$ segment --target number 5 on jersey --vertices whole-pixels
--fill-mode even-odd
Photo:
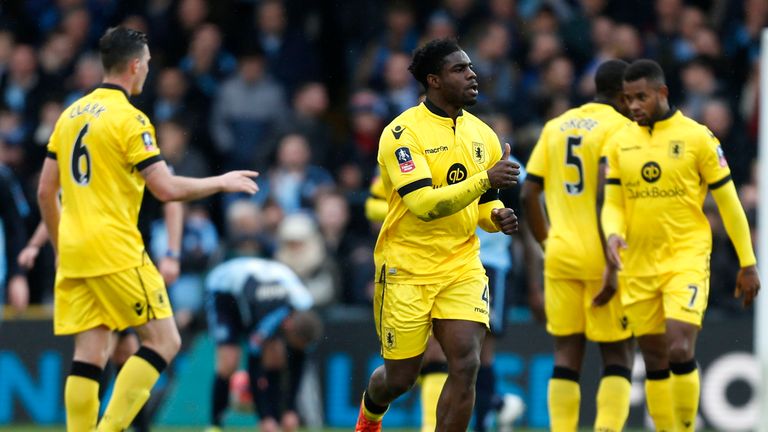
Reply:
[[[71,158],[71,170],[74,181],[81,186],[85,186],[89,184],[91,176],[91,159],[90,154],[83,140],[84,136],[88,133],[89,124],[86,124],[79,133],[73,147]]]
[[[583,137],[579,136],[569,136],[567,139],[566,158],[565,162],[566,166],[572,166],[576,168],[578,175],[577,183],[565,182],[565,188],[568,194],[573,195],[578,195],[584,190],[584,183],[583,166],[581,157],[575,154],[575,147],[581,146]]]

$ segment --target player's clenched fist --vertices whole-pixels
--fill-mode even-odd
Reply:
[[[242,170],[231,171],[224,174],[220,177],[222,182],[222,191],[227,192],[242,192],[251,194],[255,194],[259,189],[253,178],[257,177],[260,174],[256,171]]]
[[[520,165],[516,163],[509,161],[510,151],[511,151],[509,143],[505,143],[505,148],[504,153],[500,161],[487,171],[491,187],[498,189],[503,189],[511,187],[518,183],[518,177],[520,173]]]
[[[509,208],[503,208],[501,209],[493,209],[491,213],[491,218],[492,220],[499,230],[505,234],[510,235],[518,231],[518,219],[513,210]]]

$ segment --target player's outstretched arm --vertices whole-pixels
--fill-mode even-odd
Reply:
[[[200,178],[195,178],[176,176],[171,173],[164,161],[159,161],[143,169],[141,173],[153,195],[163,202],[172,201],[186,201],[200,199],[221,192],[241,192],[252,194],[258,192],[258,187],[252,179],[258,176],[258,172],[245,170],[231,171],[219,176]]]
[[[750,231],[747,219],[738,197],[733,181],[729,181],[723,185],[711,190],[712,195],[717,205],[726,230],[733,244],[738,256],[741,268],[737,276],[736,287],[734,294],[736,298],[743,298],[743,306],[749,306],[757,295],[760,285],[756,264],[756,259],[752,245]]]

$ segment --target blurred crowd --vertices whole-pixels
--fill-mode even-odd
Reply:
[[[291,267],[306,283],[320,308],[370,304],[373,277],[372,251],[378,227],[366,221],[363,209],[371,180],[376,174],[376,152],[380,133],[391,119],[417,102],[421,89],[407,70],[412,51],[424,41],[454,35],[473,61],[480,85],[480,102],[469,110],[487,120],[520,161],[526,161],[545,121],[593,97],[593,71],[605,59],[653,57],[665,68],[674,106],[708,127],[720,139],[753,229],[756,209],[755,162],[757,135],[760,31],[768,22],[768,0],[427,0],[423,1],[345,0],[30,0],[0,3],[0,165],[15,185],[14,198],[1,201],[0,206],[17,206],[23,224],[3,228],[30,237],[39,220],[35,197],[37,178],[46,153],[45,146],[58,115],[72,102],[100,83],[102,73],[96,46],[105,29],[118,23],[147,32],[152,56],[150,75],[144,93],[131,100],[153,120],[162,154],[178,175],[203,176],[235,168],[258,169],[260,192],[253,197],[225,196],[186,204],[181,257],[182,276],[170,290],[174,306],[193,317],[203,309],[202,281],[208,269],[237,250],[277,259]],[[712,202],[705,205],[714,231],[710,317],[739,313],[731,296],[738,262]],[[156,257],[164,255],[167,240],[160,205],[147,194],[140,221],[148,249]],[[51,304],[55,261],[48,247],[27,274],[32,303]],[[523,259],[517,256],[518,273],[510,289],[521,306],[526,296]],[[6,253],[4,260],[12,270],[16,257]]]

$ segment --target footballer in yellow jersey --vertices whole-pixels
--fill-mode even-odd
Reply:
[[[608,166],[605,203],[602,214],[603,229],[606,236],[608,259],[621,269],[620,276],[621,297],[630,325],[638,339],[645,362],[648,410],[658,430],[694,430],[700,390],[695,355],[695,343],[707,304],[709,288],[709,257],[712,245],[710,227],[701,207],[707,194],[711,192],[738,255],[741,267],[736,284],[736,294],[744,297],[745,306],[750,303],[760,288],[747,220],[738,198],[720,143],[708,129],[670,107],[664,73],[655,61],[638,59],[625,71],[623,87],[625,98],[635,123],[616,134],[605,148]]]
[[[220,191],[255,193],[258,189],[252,179],[257,172],[242,171],[201,179],[174,176],[159,156],[152,127],[147,118],[129,103],[128,95],[141,93],[149,68],[150,53],[144,33],[122,27],[110,28],[98,42],[105,73],[103,86],[73,103],[62,113],[53,131],[40,178],[38,197],[41,213],[55,251],[59,254],[55,288],[54,327],[55,334],[75,334],[75,346],[71,370],[66,381],[64,393],[68,431],[115,432],[125,430],[149,397],[151,388],[180,347],[180,339],[162,278],[146,254],[137,226],[137,219],[145,182],[153,194],[164,201],[186,200],[204,197]],[[99,383],[107,358],[112,330],[134,326],[143,344],[125,363],[117,377],[112,396],[101,420],[97,424],[99,408]],[[61,192],[61,210],[56,196]]]
[[[465,183],[479,191],[484,172],[501,159],[501,147],[495,133],[475,116],[465,111],[458,116],[455,122],[431,102],[427,101],[406,111],[391,122],[382,133],[378,153],[382,182],[387,195],[388,209],[375,249],[377,269],[385,268],[388,282],[407,281],[411,283],[426,284],[450,281],[457,274],[483,273],[479,255],[479,242],[474,233],[481,215],[479,205],[469,205],[454,213],[438,217],[439,208],[425,209],[423,213],[412,213],[403,201],[403,197],[424,187],[438,189],[446,186]],[[493,192],[480,199],[482,205],[488,202],[485,197],[497,199]],[[503,208],[503,203],[498,201],[491,203],[496,208]],[[488,220],[490,213],[486,212],[483,216]]]
[[[596,72],[595,81],[597,92],[594,101],[572,109],[547,122],[527,164],[528,176],[522,190],[527,222],[534,236],[543,246],[545,254],[545,270],[544,301],[548,332],[555,337],[555,363],[547,392],[551,430],[555,432],[577,430],[580,400],[579,381],[586,339],[600,344],[604,370],[597,396],[596,431],[622,431],[628,412],[631,385],[632,346],[619,296],[615,294],[615,270],[606,267],[598,222],[598,198],[602,191],[599,179],[601,153],[606,141],[631,121],[620,112],[627,112],[622,97],[622,77],[628,64],[618,59],[601,63]],[[543,193],[547,211],[545,216],[540,200]]]
[[[58,245],[58,251],[61,262],[57,272],[64,277],[86,277],[102,275],[140,266],[144,259],[144,247],[137,223],[145,182],[139,171],[160,159],[154,129],[148,118],[130,103],[124,90],[114,85],[105,84],[75,102],[61,114],[48,145],[48,156],[56,159],[61,173],[62,207]]]
[[[387,211],[374,253],[377,269],[374,304],[374,317],[385,363],[373,372],[364,395],[355,430],[359,432],[377,432],[381,430],[381,420],[389,404],[413,385],[418,376],[431,330],[445,352],[449,375],[437,406],[437,413],[451,413],[437,417],[436,430],[466,430],[471,416],[476,376],[479,366],[479,350],[488,327],[488,283],[479,258],[479,243],[474,232],[478,225],[487,230],[513,233],[517,228],[516,216],[498,200],[496,189],[509,187],[517,183],[518,166],[509,160],[509,145],[502,156],[498,139],[489,127],[462,108],[477,102],[477,78],[467,55],[453,39],[437,39],[416,50],[409,69],[426,90],[425,102],[407,110],[386,127],[380,139],[378,161],[387,201]],[[466,355],[477,350],[478,355]]]

